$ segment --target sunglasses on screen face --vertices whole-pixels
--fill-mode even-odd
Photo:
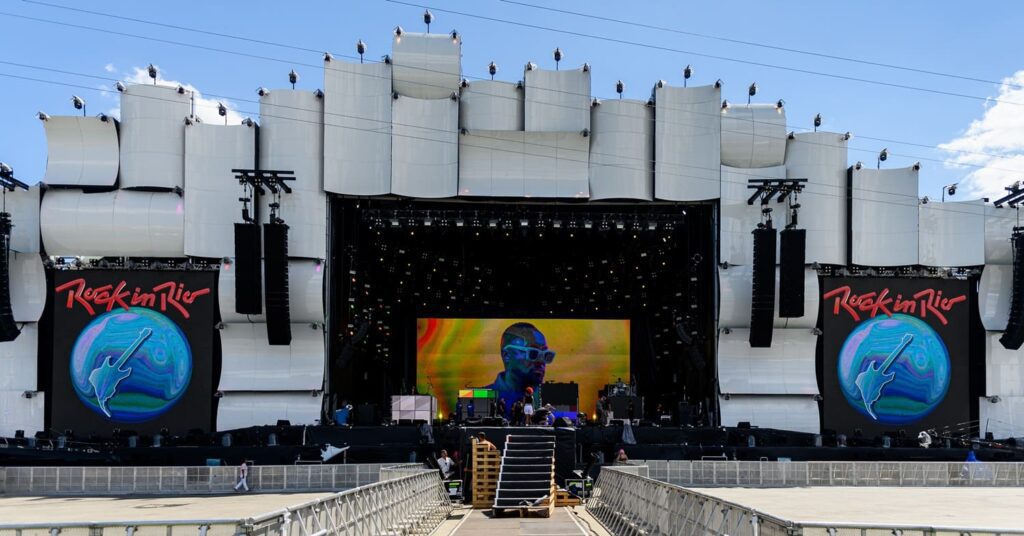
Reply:
[[[503,350],[511,349],[520,351],[526,353],[528,360],[535,361],[542,361],[549,365],[552,362],[555,356],[555,351],[510,344],[504,347]]]

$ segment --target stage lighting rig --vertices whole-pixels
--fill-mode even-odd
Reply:
[[[620,80],[618,80],[616,84],[616,91],[619,97],[619,99],[622,99],[622,95],[624,91],[624,83]]]
[[[288,78],[293,90],[294,90],[296,84],[299,79],[299,74],[293,69],[288,73]]]
[[[953,196],[956,194],[958,185],[960,183],[956,182],[943,186],[942,195],[942,202],[944,202],[946,195]]]
[[[887,160],[889,154],[887,148],[883,148],[883,149],[879,154],[877,160],[877,164],[876,169],[880,169],[880,164],[885,161]]]
[[[115,84],[115,88],[117,91],[122,93],[125,92],[127,88],[123,82],[119,81],[118,80]]]
[[[359,38],[356,45],[356,50],[360,57],[360,63],[363,63],[363,57],[366,51],[366,44]]]
[[[559,64],[563,57],[563,53],[562,53],[561,49],[556,47],[556,48],[553,52],[553,57],[556,64],[556,70],[560,69],[559,68]]]
[[[760,200],[762,206],[766,205],[778,194],[777,202],[783,202],[791,195],[796,195],[802,191],[808,179],[804,178],[791,178],[789,179],[748,179],[748,189],[756,190],[747,200],[747,205],[753,205],[756,200]]]
[[[423,15],[423,19],[427,29],[426,33],[430,33],[430,25],[433,20],[433,14],[428,10],[424,11]]]
[[[4,192],[11,191],[13,192],[16,188],[20,188],[24,190],[28,190],[30,186],[14,177],[14,172],[13,168],[4,162],[0,162],[0,187],[2,187]]]
[[[494,77],[498,71],[498,67],[494,61],[491,61],[488,66],[488,71],[492,81]]]
[[[217,105],[218,109],[218,115],[224,118],[225,125],[227,125],[227,113],[228,111],[226,107],[223,103],[220,102],[219,101]]]
[[[753,82],[748,88],[748,106],[751,102],[752,97],[756,95],[758,90],[758,88],[756,82]]]
[[[82,110],[83,116],[86,116],[86,104],[85,100],[80,97],[76,95],[73,95],[71,100],[73,105],[76,110]]]
[[[816,132],[819,127],[821,126],[823,118],[819,112],[818,114],[816,114],[813,120],[814,131]]]
[[[692,66],[688,64],[683,70],[684,88],[687,87],[687,82],[692,76],[694,72]]]
[[[148,76],[153,80],[153,84],[156,85],[158,76],[158,68],[151,63],[147,68]]]
[[[1022,185],[1021,181],[1017,181],[1004,188],[1009,193],[993,202],[994,206],[1001,209],[1004,204],[1008,205],[1012,208],[1017,208],[1017,206],[1024,198],[1024,188]]]

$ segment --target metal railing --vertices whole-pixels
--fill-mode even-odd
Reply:
[[[177,520],[175,521],[118,521],[104,522],[0,524],[0,536],[84,536],[232,536],[245,534],[240,531],[240,520]]]
[[[399,478],[413,474],[426,473],[432,472],[440,474],[437,469],[432,469],[421,463],[407,463],[405,464],[382,466],[379,471],[379,481],[384,481]]]
[[[452,512],[452,506],[436,471],[422,471],[339,493],[327,498],[312,501],[244,521],[244,532],[249,536],[321,536],[387,534],[428,534]]]
[[[4,469],[5,477],[0,492],[10,496],[27,495],[89,495],[93,496],[134,494],[193,495],[231,492],[237,480],[237,466],[165,466],[161,467],[8,467]],[[382,464],[347,464],[335,465],[254,466],[249,467],[248,484],[253,491],[295,492],[304,491],[333,491],[357,487],[378,481]]]
[[[632,471],[627,472],[618,467],[604,467],[595,485],[592,496],[586,504],[586,509],[614,535],[685,535],[704,534],[742,536],[961,536],[994,536],[1014,534],[1024,534],[1024,530],[972,527],[960,527],[857,523],[792,522],[734,503],[706,495],[696,491],[637,475]]]
[[[1011,487],[1024,486],[1024,463],[992,462],[809,462],[648,460],[640,463],[648,465],[650,478],[672,484],[689,487],[717,487],[860,486],[883,487],[895,486],[910,487],[920,486],[939,487]]]

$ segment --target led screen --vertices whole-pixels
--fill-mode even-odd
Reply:
[[[942,279],[882,278],[826,278],[823,285],[824,377],[824,427],[848,434],[858,429],[870,435],[902,429],[914,433],[933,428],[954,427],[969,420],[969,326],[970,294],[968,281]]]
[[[630,329],[628,320],[534,319],[452,319],[429,318],[417,320],[417,389],[419,393],[434,395],[438,400],[439,412],[446,416],[453,411],[460,390],[487,388],[496,390],[499,397],[506,401],[506,413],[511,412],[512,400],[519,398],[528,386],[540,393],[544,382],[575,383],[579,385],[579,410],[593,415],[600,388],[619,379],[628,382],[630,369]]]
[[[53,348],[51,429],[70,429],[80,435],[88,433],[109,434],[113,428],[131,429],[141,433],[153,433],[167,427],[173,433],[183,433],[192,428],[209,429],[211,420],[215,283],[216,273],[206,272],[77,270],[54,272]]]

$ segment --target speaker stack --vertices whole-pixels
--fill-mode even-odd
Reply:
[[[806,230],[802,229],[788,228],[780,232],[780,269],[779,292],[779,316],[785,318],[795,318],[804,316],[804,293]]]
[[[0,342],[9,342],[15,340],[21,332],[14,319],[11,304],[9,259],[10,251],[10,241],[12,226],[10,213],[0,212],[0,245],[2,256],[0,260]]]
[[[288,276],[288,225],[281,223],[268,223],[263,225],[264,251],[264,279],[266,306],[266,312],[265,316],[269,345],[289,345],[291,341]]]
[[[749,341],[750,347],[771,347],[775,302],[775,274],[777,230],[769,226],[756,228],[753,232],[753,264],[751,314]]]
[[[1003,334],[1000,338],[1000,342],[1007,350],[1018,350],[1024,342],[1024,233],[1019,229],[1015,229],[1012,237],[1013,259],[1011,302],[1007,326]]]
[[[240,314],[258,315],[262,313],[262,289],[261,238],[259,225],[251,223],[234,223],[235,255],[235,311]]]

